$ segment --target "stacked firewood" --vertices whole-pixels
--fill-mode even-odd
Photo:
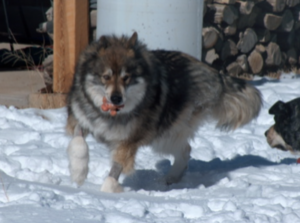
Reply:
[[[283,70],[297,68],[300,63],[300,0],[205,0],[204,14],[202,36],[202,60],[208,64],[223,72],[235,76],[240,76],[263,75],[269,72],[275,72],[278,70]]]

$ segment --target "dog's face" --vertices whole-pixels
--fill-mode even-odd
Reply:
[[[300,151],[300,97],[289,102],[285,103],[281,101],[276,102],[269,110],[269,114],[273,114],[274,115],[275,124],[268,129],[265,134],[268,142],[271,147],[280,149],[286,151],[292,151],[290,152]]]
[[[89,68],[90,68],[85,77],[85,88],[90,98],[97,107],[102,105],[103,101],[103,97],[105,97],[108,103],[119,107],[120,109],[119,113],[124,113],[132,111],[138,103],[140,103],[144,97],[146,90],[146,84],[145,77],[143,76],[145,64],[145,61],[137,57],[135,47],[137,43],[137,35],[135,32],[131,38],[115,39],[102,36],[96,46],[97,49],[93,49],[96,53],[93,51],[94,56],[88,58],[90,64]]]

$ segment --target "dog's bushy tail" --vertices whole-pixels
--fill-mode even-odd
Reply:
[[[222,92],[219,99],[219,103],[215,104],[214,115],[218,121],[217,126],[223,130],[233,130],[248,123],[254,118],[258,116],[262,104],[262,100],[260,92],[254,87],[243,80],[224,75],[220,75],[222,88]]]

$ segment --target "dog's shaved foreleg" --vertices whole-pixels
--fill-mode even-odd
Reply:
[[[122,169],[123,173],[127,174],[133,171],[134,167],[135,156],[137,151],[137,147],[134,145],[122,145],[118,147],[118,148],[115,152],[113,158],[114,162],[115,162],[122,166]]]
[[[190,158],[190,154],[191,148],[189,144],[187,144],[187,145],[181,148],[180,150],[173,154],[175,159],[172,167],[166,178],[166,183],[169,184],[175,183],[179,181],[187,167],[188,162]]]
[[[88,146],[83,135],[83,131],[79,125],[77,124],[75,127],[74,132],[74,136],[72,140],[70,142],[67,151],[69,159],[69,169],[72,181],[76,183],[78,186],[82,185],[87,176],[88,172],[89,152]]]
[[[123,190],[122,186],[118,183],[118,179],[123,169],[123,167],[119,164],[115,162],[114,161],[110,171],[109,175],[105,180],[103,184],[102,183],[101,191],[105,192],[114,193],[118,193],[123,192]]]
[[[115,162],[114,161],[110,171],[109,176],[115,178],[118,182],[118,179],[121,173],[122,173],[123,167],[119,164]]]
[[[126,144],[127,145],[121,145],[114,151],[113,158],[113,164],[108,177],[105,180],[101,188],[101,191],[107,192],[114,193],[122,192],[123,190],[122,186],[118,183],[118,179],[121,173],[123,172],[128,173],[132,171],[133,169],[135,156],[137,149],[138,148],[134,145],[130,145]]]
[[[74,129],[74,137],[77,136],[83,136],[83,131],[81,127],[77,124]]]

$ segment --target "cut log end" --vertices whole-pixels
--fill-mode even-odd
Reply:
[[[261,73],[262,70],[264,65],[263,57],[262,57],[261,53],[256,50],[253,50],[249,56],[248,58],[248,62],[251,70],[253,74],[257,74]]]

